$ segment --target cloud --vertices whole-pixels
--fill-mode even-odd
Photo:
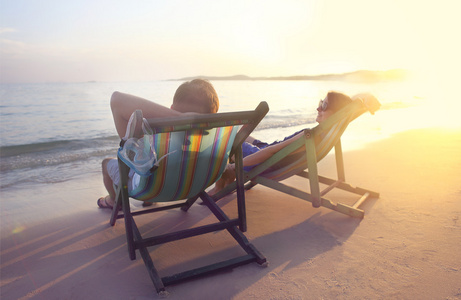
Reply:
[[[3,58],[11,58],[15,57],[24,53],[26,45],[22,42],[6,39],[1,39],[0,37],[0,52]]]
[[[0,27],[0,34],[11,32],[16,32],[17,30],[13,28],[5,27]]]
[[[2,58],[7,58],[5,57],[11,58],[11,56],[16,56],[16,55],[24,52],[25,44],[25,43],[18,41],[12,40],[10,39],[0,38],[0,53],[2,56]],[[17,30],[13,28],[7,27],[0,27],[0,35],[3,34],[11,32],[16,32]]]

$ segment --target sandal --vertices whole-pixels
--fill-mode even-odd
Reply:
[[[99,208],[102,208],[113,209],[113,205],[112,205],[107,202],[107,198],[111,196],[104,196],[106,197],[102,197],[97,200],[97,204]]]

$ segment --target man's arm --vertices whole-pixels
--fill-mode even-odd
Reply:
[[[113,92],[110,103],[115,125],[118,134],[122,139],[125,135],[127,125],[131,115],[136,109],[142,110],[144,118],[160,118],[172,116],[180,116],[182,113],[176,111],[151,101],[133,95],[117,92]]]

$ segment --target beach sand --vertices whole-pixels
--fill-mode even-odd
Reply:
[[[268,258],[269,267],[263,268],[254,263],[233,270],[167,287],[170,299],[461,299],[461,130],[429,128],[407,131],[344,154],[347,181],[352,184],[380,192],[381,197],[364,202],[365,219],[359,220],[323,208],[315,209],[309,203],[260,186],[247,192],[248,239]],[[1,299],[154,299],[158,297],[140,256],[134,262],[129,259],[126,246],[123,220],[119,220],[114,228],[109,226],[110,211],[96,208],[96,199],[104,193],[101,175],[94,174],[70,181],[50,185],[28,186],[14,192],[3,190],[1,196]],[[200,264],[203,260],[224,257],[240,251],[225,231],[163,245],[151,249],[158,270],[163,275]],[[137,222],[143,232],[161,232],[173,228],[185,228],[202,224],[213,219],[205,206],[195,205],[187,213],[177,210],[139,217]],[[331,177],[336,172],[331,154],[320,163],[320,173]],[[231,195],[220,202],[220,206],[231,215],[235,215],[235,196]],[[287,182],[297,186],[304,183],[291,177]]]

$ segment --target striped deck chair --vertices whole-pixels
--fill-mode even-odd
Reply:
[[[129,191],[127,187],[129,167],[122,159],[119,151],[119,163],[121,182],[117,192],[116,203],[112,212],[110,223],[113,226],[118,218],[124,218],[129,255],[132,260],[136,259],[135,250],[139,250],[151,278],[158,293],[165,294],[165,286],[203,275],[253,262],[263,265],[267,262],[265,257],[251,244],[243,234],[246,230],[246,219],[241,145],[259,123],[269,110],[267,102],[261,102],[254,111],[184,116],[171,118],[147,120],[153,131],[153,147],[158,157],[164,157],[150,176],[142,176],[137,187]],[[245,255],[169,276],[160,277],[155,267],[147,248],[152,246],[221,230],[227,230],[245,251]],[[142,236],[135,221],[134,216],[175,208],[180,208],[186,212],[199,197],[217,218],[219,222],[146,238]],[[237,203],[238,217],[234,219],[229,218],[206,193],[205,189],[219,179],[226,166],[230,155],[235,157],[237,162]],[[175,202],[153,208],[131,211],[129,198],[152,202]],[[143,120],[141,111],[137,111],[135,120]]]
[[[364,100],[358,98],[348,105],[314,128],[304,130],[304,137],[290,144],[267,160],[245,173],[245,188],[248,189],[260,184],[311,202],[315,208],[322,206],[358,218],[364,218],[364,211],[358,207],[369,198],[379,198],[379,193],[353,186],[345,182],[345,175],[341,143],[340,138],[351,121],[368,110],[373,114],[381,106],[375,97]],[[337,173],[337,179],[332,179],[319,175],[317,163],[329,153],[335,147],[335,154]],[[326,194],[335,188],[357,194],[361,197],[353,204],[349,205],[325,198]],[[280,182],[281,181],[295,175],[308,179],[310,189],[305,191],[292,187]],[[236,189],[236,184],[232,183],[212,197],[216,201]],[[324,189],[320,190],[320,184],[327,185]]]

